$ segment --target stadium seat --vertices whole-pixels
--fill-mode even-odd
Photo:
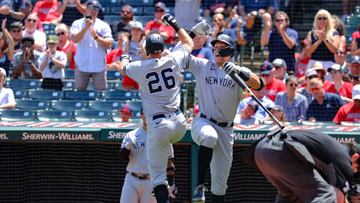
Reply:
[[[56,101],[57,100],[53,101],[52,100],[51,107],[53,110],[64,111],[69,111],[82,110],[86,110],[88,106],[88,101],[76,100],[60,100]]]
[[[55,35],[55,29],[56,25],[55,24],[47,23],[43,23],[43,29],[45,34],[48,35]]]
[[[133,6],[153,6],[154,1],[152,0],[123,0],[124,5],[125,4],[129,4]]]
[[[146,7],[144,8],[143,9],[143,15],[150,15],[148,16],[154,15],[155,11],[154,13],[154,7]]]
[[[107,89],[111,91],[116,90],[120,90],[122,89],[122,85],[120,81],[107,81]]]
[[[89,110],[102,111],[108,111],[119,110],[123,107],[123,103],[122,103],[119,101],[112,101],[108,100],[110,101],[89,101],[89,105],[88,106]]]
[[[13,79],[9,81],[9,87],[13,90],[33,89],[37,89],[41,88],[41,81],[36,79]]]
[[[65,122],[72,121],[74,120],[73,116],[73,112],[69,111],[52,111],[44,110],[40,110],[38,111],[37,112],[37,119],[40,121],[61,121]]]
[[[110,116],[109,112],[105,111],[81,110],[76,110],[74,113],[74,115],[75,121],[82,122],[108,122],[112,121]]]
[[[100,98],[100,93],[95,91],[79,91],[73,90],[75,91],[65,91],[65,95],[64,98],[70,100],[96,100],[96,99]]]
[[[16,100],[16,107],[17,109],[30,110],[45,110],[49,108],[50,104],[50,102],[45,100],[23,100],[19,99],[21,100]]]
[[[28,92],[28,98],[33,99],[50,100],[59,100],[64,98],[64,93],[63,91],[49,90],[32,90]]]
[[[131,100],[135,99],[135,95],[136,96],[134,91],[118,90],[114,91],[103,91],[101,97],[102,99],[109,100]]]
[[[183,77],[183,81],[186,82],[194,82],[195,81],[195,77],[191,72],[185,71],[183,72],[182,73]]]
[[[107,71],[107,80],[121,80],[121,78],[122,78],[120,73],[118,72],[120,71]]]
[[[27,98],[28,92],[27,90],[13,90],[15,98],[16,99],[23,99]]]
[[[0,113],[0,119],[3,121],[36,121],[36,113],[35,111],[23,110],[11,110],[7,109],[5,110],[1,110]]]
[[[68,81],[63,81],[63,91],[65,91],[74,90],[75,88],[75,81],[73,80],[66,80]]]
[[[75,78],[75,74],[74,70],[70,69],[65,69],[65,75],[64,79],[74,79]]]

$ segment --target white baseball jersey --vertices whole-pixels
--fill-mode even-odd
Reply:
[[[181,68],[185,66],[185,63],[189,56],[188,51],[182,46],[167,56],[155,59],[154,58],[141,61],[136,61],[131,63],[126,66],[125,71],[127,75],[138,83],[143,104],[144,112],[147,117],[153,115],[163,113],[176,111],[180,105],[180,88]]]
[[[223,69],[219,67],[214,63],[206,59],[198,58],[192,56],[184,69],[188,70],[193,73],[196,79],[196,89],[198,97],[200,111],[206,115],[220,122],[233,122],[239,102],[242,97],[242,90],[238,84],[228,75],[227,75]],[[251,72],[248,68],[240,67],[245,71]]]

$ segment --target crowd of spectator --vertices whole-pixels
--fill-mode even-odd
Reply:
[[[215,2],[204,8],[201,1],[176,0],[174,11],[176,17],[181,25],[188,30],[198,22],[205,21],[212,25],[212,36],[195,36],[193,56],[214,60],[209,41],[221,34],[227,34],[238,43],[233,59],[236,63],[243,58],[240,52],[240,47],[249,47],[258,45],[269,53],[259,68],[259,73],[266,84],[264,90],[253,91],[267,109],[272,111],[280,120],[291,122],[314,121],[333,121],[338,124],[344,121],[356,122],[360,121],[359,97],[360,79],[360,29],[352,34],[351,42],[345,38],[343,16],[331,15],[326,9],[321,9],[315,14],[313,24],[304,39],[299,39],[299,34],[291,25],[294,15],[292,3],[282,5],[279,1],[260,1],[244,0],[219,3]],[[103,17],[103,9],[98,0],[41,0],[32,5],[30,1],[0,1],[0,19],[2,23],[0,37],[0,108],[15,108],[13,96],[4,96],[12,93],[3,86],[5,77],[9,80],[22,79],[41,79],[43,89],[62,90],[65,69],[73,69],[75,74],[75,90],[87,90],[91,82],[94,89],[100,91],[108,89],[106,71],[116,71],[119,59],[124,54],[130,55],[133,61],[147,58],[144,49],[144,38],[150,33],[157,32],[164,37],[167,48],[172,49],[178,40],[173,28],[163,23],[161,18],[169,9],[164,2],[154,2],[153,20],[147,22],[137,21],[133,6],[128,4],[122,5],[117,23],[107,23]],[[265,111],[256,104],[251,97],[242,99],[234,122],[242,124],[252,124],[270,122]],[[121,88],[128,90],[138,90],[137,83],[124,75]],[[349,15],[349,9],[344,7],[343,13]]]

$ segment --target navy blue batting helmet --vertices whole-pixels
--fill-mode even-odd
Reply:
[[[160,34],[156,33],[152,33],[146,37],[146,42],[145,49],[147,54],[150,55],[148,54],[160,53],[164,51],[164,40],[162,36]]]
[[[228,47],[219,51],[219,55],[223,57],[228,56],[232,56],[235,50],[235,43],[234,41],[229,35],[225,34],[219,34],[215,39],[211,41],[211,45],[214,47],[217,42],[221,42],[227,44],[228,46]]]

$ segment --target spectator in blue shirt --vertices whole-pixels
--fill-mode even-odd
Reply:
[[[308,106],[307,100],[306,97],[296,92],[296,90],[298,86],[298,81],[296,77],[295,76],[291,76],[285,80],[287,89],[286,92],[282,92],[276,95],[275,104],[278,105],[282,106],[283,109],[288,122],[293,122],[306,119],[306,114]]]
[[[288,15],[284,12],[280,11],[275,14],[274,19],[274,29],[271,29],[272,25],[271,21],[271,17],[267,12],[263,16],[265,26],[264,30],[261,36],[261,46],[268,46],[269,52],[269,61],[273,61],[274,59],[279,58],[284,59],[287,65],[287,71],[295,74],[295,53],[296,45],[298,42],[298,35],[297,31],[293,30],[294,29],[289,28],[290,22]]]
[[[194,48],[192,52],[190,53],[194,56],[201,58],[205,58],[209,60],[210,61],[214,61],[214,56],[212,50],[209,48],[204,46],[204,45],[208,38],[208,36],[204,35],[196,35],[194,39],[193,38],[194,44]]]
[[[245,10],[246,13],[248,13],[252,11],[256,11],[263,10],[270,12],[272,14],[274,13],[272,13],[275,9],[274,1],[272,0],[240,0],[239,3],[239,8]]]
[[[314,98],[310,104],[307,113],[307,117],[309,121],[314,121],[312,122],[319,121],[332,121],[340,107],[344,105],[345,103],[341,98],[339,95],[331,93],[325,92],[322,81],[320,79],[314,78],[309,81],[308,85],[308,89],[313,96]]]

